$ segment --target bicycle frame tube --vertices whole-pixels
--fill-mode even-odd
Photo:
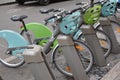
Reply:
[[[30,34],[28,30],[27,29],[27,33],[26,31],[25,33],[30,44],[33,44],[33,41]]]
[[[50,47],[56,39],[60,33],[60,31],[58,27],[56,25],[57,28],[52,35],[52,36],[49,40],[45,46],[43,50],[45,53],[46,54],[50,51]]]

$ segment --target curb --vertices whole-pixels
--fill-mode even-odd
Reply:
[[[4,3],[0,3],[0,6],[6,5],[15,4],[17,2],[8,2]]]

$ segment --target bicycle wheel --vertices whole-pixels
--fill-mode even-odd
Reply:
[[[74,42],[76,50],[80,58],[84,68],[86,72],[90,72],[89,71],[91,68],[93,64],[93,58],[94,60],[92,52],[88,46],[84,43],[79,41],[76,41]],[[73,74],[71,72],[69,65],[68,65],[62,52],[61,46],[57,45],[54,49],[52,55],[52,63],[54,64],[58,71],[67,76],[73,77]]]
[[[96,34],[100,43],[100,45],[104,52],[104,57],[107,58],[108,57],[110,53],[112,48],[112,44],[111,40],[107,34],[103,31],[98,29],[94,30],[96,31]]]
[[[0,62],[4,65],[11,68],[16,68],[23,65],[25,63],[24,59],[20,54],[16,55],[16,56],[11,53],[13,52],[7,52],[8,47],[8,43],[7,42],[4,38],[0,38]]]
[[[120,23],[117,21],[115,21],[111,20],[112,27],[114,31],[114,33],[118,42],[119,46],[120,44],[120,36],[119,38],[120,34]]]

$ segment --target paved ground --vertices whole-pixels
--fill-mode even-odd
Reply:
[[[101,80],[120,80],[120,62],[119,62],[108,72],[109,73],[105,75]]]
[[[64,1],[57,3],[51,3],[50,5],[46,6],[42,7],[44,6],[39,6],[39,5],[35,3],[25,4],[24,6],[20,6],[16,4],[5,6],[1,6],[0,9],[1,10],[0,13],[1,14],[0,17],[1,21],[0,19],[0,29],[10,29],[15,31],[20,32],[19,27],[22,24],[18,22],[14,22],[10,21],[10,17],[13,15],[20,15],[24,14],[28,15],[28,19],[25,20],[26,23],[33,22],[41,22],[42,24],[43,19],[47,17],[49,15],[42,15],[39,13],[39,9],[42,8],[63,8],[63,7],[68,10],[72,9],[73,8],[77,7],[79,6],[75,6],[75,3],[79,2],[79,0],[74,0],[72,1]],[[34,80],[34,78],[32,74],[28,68],[28,65],[25,65],[19,68],[11,69],[13,68],[8,68],[4,66],[1,63],[0,65],[0,77],[1,75],[4,80]],[[109,64],[109,61],[115,60],[116,61],[113,63],[112,61],[111,63],[111,67],[112,67],[117,63],[116,59],[119,59],[120,57],[119,57],[120,55],[118,54],[112,54],[109,59],[108,62]],[[58,80],[66,80],[66,76],[64,76],[57,71],[56,69],[52,68],[54,72],[57,79]],[[99,80],[94,78],[97,78],[93,76],[92,78],[91,76],[91,80]],[[50,56],[49,58],[50,54],[48,57],[48,58],[50,62]],[[72,80],[71,78],[67,78],[68,80]],[[117,37],[120,38],[120,37],[118,37],[119,35],[119,33]],[[100,73],[99,69],[98,70]],[[119,38],[118,40],[120,40]],[[113,57],[114,56],[116,57]]]

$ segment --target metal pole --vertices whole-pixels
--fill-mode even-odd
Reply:
[[[41,47],[37,45],[30,45],[35,48],[31,49],[26,49],[23,53],[23,57],[24,55],[25,60],[29,67],[32,73],[35,78],[35,80],[55,80],[55,78],[52,72],[51,70],[50,72],[50,67],[49,67],[47,62],[45,58],[45,55],[44,57],[42,51],[43,51]]]
[[[112,51],[110,52],[115,53],[119,53],[120,51],[119,43],[117,41],[116,37],[112,28],[112,26],[110,20],[107,18],[101,17],[99,21],[102,28],[109,36],[112,42]]]
[[[70,38],[72,37],[61,35],[58,36],[58,41],[60,45],[61,47],[62,45],[61,49],[62,47],[62,53],[63,51],[66,60],[70,67],[74,77],[74,80],[89,80],[88,76],[86,74],[81,62],[81,60],[80,60],[78,55],[74,46],[74,43],[72,39]]]
[[[90,47],[93,53],[96,65],[101,66],[106,66],[107,64],[105,59],[103,50],[101,49],[99,41],[93,28],[93,27],[86,25],[82,25],[81,29],[85,38],[85,39],[87,43]]]

